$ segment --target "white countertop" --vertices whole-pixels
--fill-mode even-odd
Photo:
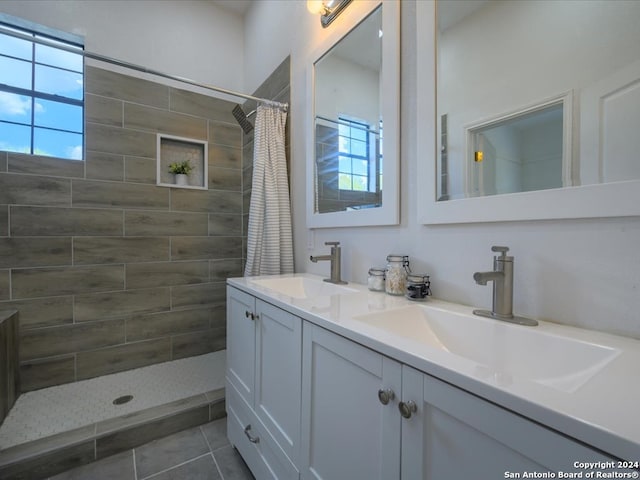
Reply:
[[[253,281],[266,278],[301,277],[322,280],[319,276],[308,274],[293,274],[264,277],[228,278],[228,284],[322,327],[501,406],[601,450],[609,455],[630,461],[640,461],[640,376],[640,341],[619,336],[541,321],[537,327],[512,326],[515,330],[532,328],[555,335],[604,346],[618,350],[619,354],[597,373],[572,391],[568,392],[515,376],[506,378],[482,375],[482,366],[467,359],[388,332],[357,320],[356,316],[417,304],[470,315],[473,308],[430,298],[423,302],[414,302],[404,298],[391,296],[381,292],[371,292],[363,285],[352,283],[347,285],[355,293],[309,298],[294,298],[257,285]],[[538,357],[528,359],[536,363]],[[544,356],[545,352],[540,350],[539,355]]]

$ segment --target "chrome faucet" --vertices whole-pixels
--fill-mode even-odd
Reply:
[[[329,260],[331,263],[331,275],[329,279],[324,279],[325,282],[337,284],[347,284],[346,281],[341,280],[341,249],[339,242],[325,242],[325,245],[331,246],[331,251],[329,255],[310,256],[310,260],[315,263],[319,261]]]
[[[528,326],[535,326],[539,323],[535,320],[519,316],[514,316],[512,311],[513,299],[513,257],[505,254],[509,251],[509,247],[499,246],[491,246],[492,252],[500,252],[500,256],[494,256],[494,260],[493,271],[483,272],[474,272],[473,277],[477,284],[482,285],[486,285],[488,281],[493,281],[493,300],[492,311],[484,310],[474,310],[473,314]]]

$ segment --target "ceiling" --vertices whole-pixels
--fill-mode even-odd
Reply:
[[[255,0],[211,0],[211,2],[220,7],[226,10],[239,15],[244,16],[251,6]]]

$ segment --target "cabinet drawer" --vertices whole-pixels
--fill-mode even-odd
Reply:
[[[228,417],[227,422],[228,436],[231,442],[237,449],[257,479],[294,480],[299,479],[299,474],[297,470],[277,444],[232,384],[227,382],[226,398]]]

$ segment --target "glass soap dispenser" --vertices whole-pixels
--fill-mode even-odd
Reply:
[[[406,255],[391,254],[387,256],[387,262],[385,284],[385,292],[391,295],[404,295],[406,287],[407,275],[410,272],[409,267],[409,257]]]

